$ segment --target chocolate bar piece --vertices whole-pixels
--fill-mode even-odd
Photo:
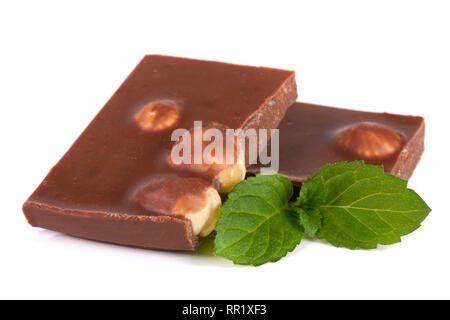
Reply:
[[[384,113],[375,113],[328,107],[296,102],[287,112],[285,117],[280,124],[279,172],[292,180],[295,184],[299,185],[324,165],[344,161],[364,160],[366,163],[384,166],[385,171],[401,178],[409,179],[420,159],[424,149],[424,121],[422,117],[407,116]],[[247,172],[251,174],[258,173],[263,165],[257,164],[248,168]]]
[[[195,250],[200,238],[210,232],[215,226],[217,209],[221,202],[211,171],[194,166],[193,170],[171,163],[169,155],[174,145],[170,135],[177,128],[193,129],[194,121],[202,121],[207,125],[219,125],[231,129],[244,128],[276,128],[290,105],[295,101],[297,94],[294,72],[260,67],[253,67],[153,55],[144,58],[36,190],[24,204],[23,210],[31,226],[46,228],[84,238],[139,247],[181,250]],[[238,172],[237,179],[245,177],[245,172]]]

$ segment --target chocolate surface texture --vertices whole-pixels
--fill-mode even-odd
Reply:
[[[374,113],[321,106],[303,103],[295,103],[287,112],[285,117],[280,124],[280,160],[279,173],[289,178],[296,184],[300,184],[313,174],[324,165],[344,161],[364,160],[366,163],[384,166],[385,171],[403,179],[409,179],[418,163],[424,150],[424,134],[425,126],[423,117],[406,116],[384,113]],[[256,164],[250,167],[247,172],[251,174],[259,172],[261,165]]]
[[[207,171],[191,170],[169,164],[168,157],[174,144],[171,140],[171,132],[177,128],[191,129],[195,121],[202,120],[204,124],[218,123],[229,128],[276,128],[290,105],[295,102],[297,95],[294,72],[267,68],[242,66],[213,62],[150,55],[144,58],[98,114],[23,206],[24,213],[32,226],[45,228],[84,238],[126,245],[149,248],[181,250],[194,250],[197,246],[202,233],[194,228],[190,220],[186,218],[189,212],[206,208],[214,209],[220,199],[215,191],[213,178]]]

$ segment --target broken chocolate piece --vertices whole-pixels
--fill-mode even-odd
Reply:
[[[290,105],[295,101],[297,94],[294,72],[258,67],[241,66],[221,63],[161,56],[146,56],[139,64],[69,150],[25,203],[23,209],[31,226],[46,228],[84,238],[139,247],[181,250],[194,250],[199,242],[199,237],[211,232],[211,224],[220,199],[214,189],[214,179],[200,170],[187,170],[171,165],[167,160],[174,143],[171,139],[171,132],[177,128],[191,129],[195,121],[202,121],[206,124],[217,122],[232,129],[267,128],[276,128]],[[152,188],[159,182],[160,188]]]
[[[344,161],[364,160],[366,163],[384,166],[385,171],[403,179],[409,179],[419,161],[424,149],[424,119],[420,117],[408,116],[383,113],[375,113],[321,106],[303,103],[295,103],[287,112],[280,125],[279,173],[289,178],[297,185],[305,181],[324,165]],[[254,174],[260,172],[261,164],[256,164],[247,169],[247,173]]]

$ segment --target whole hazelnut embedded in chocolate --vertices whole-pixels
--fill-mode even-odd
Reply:
[[[224,168],[215,176],[215,180],[219,187],[219,191],[223,193],[228,193],[232,191],[233,187],[243,180],[244,180],[246,174],[246,170],[244,160]]]
[[[375,123],[369,122],[362,122],[345,129],[338,134],[336,140],[336,144],[340,149],[353,155],[362,160],[378,160],[387,158],[398,152],[402,147],[404,143],[403,137],[389,127]]]
[[[141,109],[135,116],[135,120],[141,129],[147,131],[159,131],[167,129],[172,127],[176,124],[178,120],[180,115],[180,111],[178,106],[172,101],[166,100],[168,101],[163,100],[161,101],[155,101],[148,104]]]
[[[209,185],[209,182],[200,178],[188,177],[185,178],[181,177],[167,176],[157,178],[143,186],[136,194],[136,199],[141,206],[148,211],[165,215],[170,215],[183,217],[187,219],[191,222],[193,233],[201,237],[205,237],[214,230],[216,224],[220,216],[221,199],[217,191]]]
[[[213,178],[214,184],[221,193],[228,193],[232,191],[233,187],[245,178],[246,171],[244,150],[239,140],[236,136],[226,137],[226,127],[215,122],[214,124],[203,128],[199,132],[199,134],[195,134],[193,129],[181,137],[174,144],[167,160],[170,165],[179,169],[203,174]],[[223,140],[216,144],[216,148],[210,148],[212,139],[208,138],[208,133],[210,129],[216,130],[215,132],[223,137]],[[199,162],[195,162],[196,143],[200,146],[198,149],[200,151]],[[187,151],[189,155],[186,159],[178,156]],[[183,158],[183,162],[180,162],[180,158]]]
[[[191,222],[194,234],[204,238],[211,233],[214,229],[220,216],[221,199],[217,191],[213,187],[208,187],[204,192],[197,194],[192,194],[192,193],[181,196],[177,198],[171,209],[173,215],[181,215],[190,220]]]

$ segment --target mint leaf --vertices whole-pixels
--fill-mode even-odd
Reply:
[[[413,191],[407,188],[407,182],[383,172],[383,167],[366,165],[361,161],[348,163],[344,162],[323,167],[310,179],[302,187],[320,193],[318,185],[324,184],[326,196],[323,203],[317,207],[322,217],[322,226],[317,234],[317,238],[324,239],[335,246],[353,249],[369,249],[376,248],[379,243],[384,245],[396,243],[401,241],[400,237],[410,233],[418,228],[431,210],[423,200]],[[297,202],[301,205],[316,202],[312,201],[303,201],[301,199]],[[316,197],[309,195],[304,199],[315,199]]]
[[[278,174],[271,175],[259,175],[247,179],[235,186],[222,207],[222,214],[216,227],[215,254],[231,260],[236,264],[251,265],[257,266],[269,262],[276,262],[291,251],[300,243],[303,231],[295,217],[289,201],[293,193],[292,181]]]
[[[319,210],[320,209],[314,208],[295,208],[295,210],[299,216],[299,220],[300,224],[311,237],[315,236],[317,232],[321,229],[322,223],[322,216]]]
[[[301,188],[299,196],[293,206],[295,211],[298,215],[300,225],[301,225],[310,236],[315,236],[322,224],[322,217],[320,211],[316,208],[325,203],[326,191],[323,177],[318,177],[315,179],[308,179]]]
[[[301,188],[299,196],[296,201],[295,205],[302,208],[315,208],[325,203],[326,198],[326,189],[325,185],[324,180],[320,175],[314,179],[308,178]]]

